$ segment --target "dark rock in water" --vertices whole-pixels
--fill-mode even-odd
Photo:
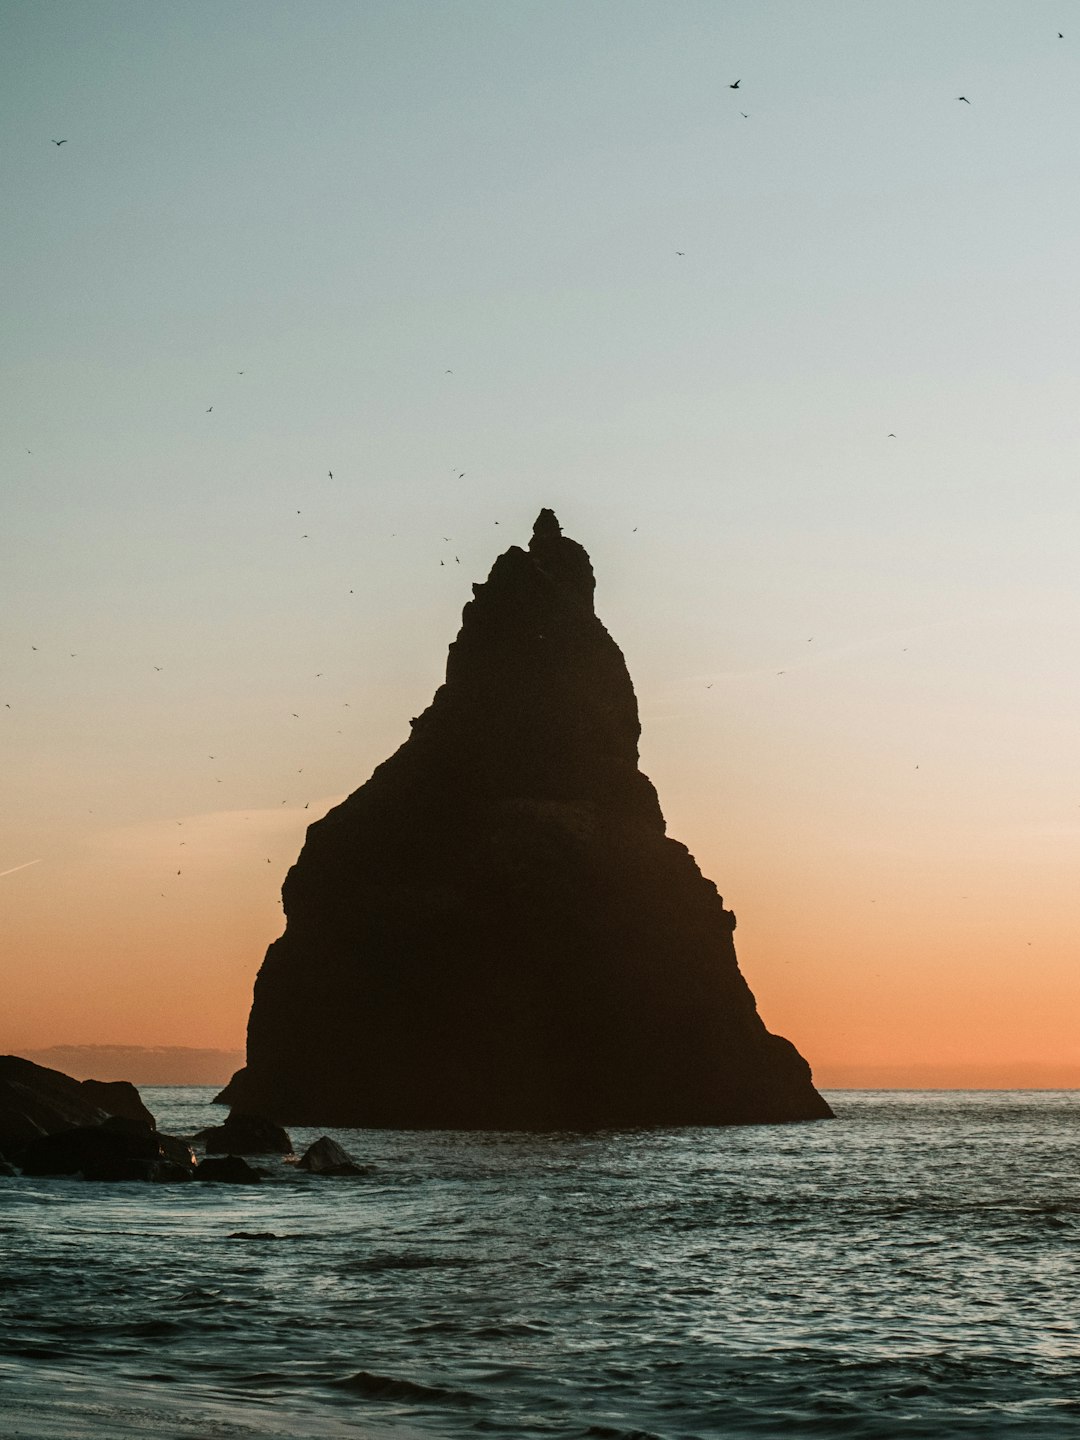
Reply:
[[[299,1167],[313,1174],[325,1176],[357,1176],[372,1173],[374,1166],[362,1167],[357,1165],[340,1145],[328,1137],[323,1136],[312,1144],[299,1161]]]
[[[7,1153],[15,1155],[23,1144],[39,1136],[74,1127],[96,1125],[112,1115],[125,1115],[146,1120],[152,1128],[155,1119],[143,1105],[135,1087],[125,1082],[78,1081],[69,1076],[17,1056],[1,1056],[0,1061],[0,1143]]]
[[[203,1144],[208,1153],[240,1155],[253,1154],[291,1154],[293,1150],[292,1142],[288,1134],[283,1128],[259,1115],[235,1110],[220,1127],[213,1127],[199,1132],[192,1138]]]
[[[110,1182],[137,1181],[145,1183],[168,1183],[189,1182],[194,1179],[195,1171],[193,1166],[181,1164],[165,1159],[131,1158],[105,1160],[85,1165],[82,1170],[83,1178],[88,1181]]]
[[[196,1165],[196,1158],[193,1150],[188,1142],[178,1137],[157,1133],[161,1158],[173,1164],[182,1166],[190,1171]]]
[[[259,1183],[263,1177],[262,1172],[252,1167],[240,1157],[233,1154],[221,1157],[212,1157],[204,1159],[195,1169],[194,1178],[201,1181],[225,1183]]]
[[[21,1167],[25,1176],[55,1176],[94,1173],[97,1178],[109,1178],[112,1170],[121,1169],[133,1161],[153,1162],[159,1159],[157,1136],[148,1130],[133,1134],[98,1125],[74,1128],[39,1137],[27,1143],[21,1156]]]
[[[22,1148],[21,1165],[23,1173],[30,1176],[82,1175],[87,1180],[105,1181],[140,1180],[160,1182],[192,1178],[195,1157],[185,1142],[160,1134],[143,1123],[126,1117],[112,1117],[99,1125],[73,1128],[37,1137]]]
[[[102,1122],[102,1128],[115,1133],[133,1135],[146,1135],[153,1132],[154,1127],[143,1120],[124,1115],[111,1115]]]
[[[110,1081],[86,1080],[79,1083],[89,1099],[109,1116],[124,1117],[145,1122],[151,1129],[156,1128],[155,1118],[143,1103],[136,1087],[128,1081]]]
[[[328,1126],[546,1129],[776,1122],[825,1118],[832,1112],[813,1087],[809,1067],[789,1042],[767,1032],[736,962],[732,915],[685,847],[667,836],[655,789],[638,767],[638,706],[622,654],[593,611],[593,574],[588,554],[542,510],[527,551],[511,546],[475,591],[448,657],[446,679],[400,749],[357,791],[313,825],[283,888],[287,929],[270,948],[258,977],[248,1028],[248,1061],[218,1099],[289,1123]]]
[[[14,1177],[17,1173],[15,1169],[6,1159],[3,1155],[0,1155],[0,1177]]]

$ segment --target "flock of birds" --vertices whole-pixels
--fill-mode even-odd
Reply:
[[[1,876],[11,874],[41,861],[32,861],[0,873]],[[729,83],[728,88],[733,91],[741,91],[742,81],[741,77]],[[51,139],[51,143],[58,148],[68,143],[68,137]],[[972,102],[966,95],[956,96],[957,103],[963,103],[970,106]],[[676,249],[675,253],[678,258],[685,258],[687,252]],[[214,405],[209,405],[204,412],[208,415],[214,413]],[[165,667],[158,665],[153,665],[152,669],[160,674]],[[455,472],[459,479],[465,478],[466,472],[457,472],[455,466]],[[750,119],[749,113],[740,110],[740,117]],[[1065,37],[1064,32],[1057,31],[1057,38],[1062,41]],[[446,368],[443,373],[447,375],[455,374],[452,368]],[[889,432],[886,438],[897,439],[896,432]],[[333,481],[334,475],[333,469],[328,469],[328,478]],[[453,555],[454,563],[460,565],[461,561],[458,555]],[[77,652],[69,652],[69,659],[77,659]],[[712,689],[715,682],[710,682],[704,687],[708,690]],[[778,677],[787,674],[786,670],[776,671]],[[180,866],[175,873],[179,877],[184,872]],[[439,567],[445,567],[445,559],[439,559]],[[246,370],[239,370],[235,373],[239,376],[245,375]],[[305,533],[299,538],[306,539],[310,538],[309,533]],[[300,718],[298,712],[291,712],[293,718]],[[309,808],[310,800],[303,805],[304,811]],[[12,708],[9,702],[4,702],[6,710]],[[443,537],[444,543],[450,543],[450,537]],[[39,647],[33,644],[30,649],[37,651]],[[183,826],[183,821],[176,821],[177,826]],[[272,864],[271,858],[267,857],[266,864]],[[215,777],[218,784],[223,783],[219,777]],[[807,643],[813,643],[813,637],[809,637]],[[186,845],[186,841],[180,841],[180,846]],[[286,805],[288,800],[282,800],[281,804]],[[639,527],[635,526],[633,529],[635,533]],[[500,521],[496,520],[493,524],[498,525]],[[300,515],[301,511],[297,509],[296,514]],[[214,760],[215,756],[211,755],[209,759]],[[321,678],[321,672],[315,678]],[[304,773],[302,767],[298,773]],[[344,708],[350,708],[347,703]],[[349,594],[355,593],[350,589]],[[915,769],[920,769],[916,764]]]

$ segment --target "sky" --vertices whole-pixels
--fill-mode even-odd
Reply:
[[[283,923],[279,889],[311,822],[364,781],[432,697],[473,583],[547,505],[594,559],[598,612],[625,653],[642,709],[642,757],[669,822],[738,915],[737,952],[767,1025],[795,1041],[822,1083],[1080,1084],[1076,918],[1080,867],[1080,403],[1080,10],[1074,0],[709,0],[354,0],[0,1],[0,322],[0,719],[5,801],[0,809],[0,1051],[90,1045],[239,1049],[258,965]]]

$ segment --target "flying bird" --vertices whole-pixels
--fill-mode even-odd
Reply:
[[[749,118],[747,112],[739,112],[743,119],[744,118]]]
[[[213,407],[212,405],[210,408],[209,406],[205,413],[212,413]]]
[[[961,96],[956,99],[961,102],[970,104],[971,102],[965,96]]]
[[[686,252],[678,251],[678,250],[675,252],[677,256],[684,256]]]
[[[729,88],[734,89],[738,89],[741,83],[741,78],[735,82],[729,85]]]
[[[889,433],[886,438],[897,438],[894,432],[889,432]]]
[[[54,145],[59,146],[65,143],[68,143],[66,138],[64,139],[58,139],[60,140],[53,139],[52,142]]]
[[[333,479],[333,474],[332,470],[327,472],[330,479]]]

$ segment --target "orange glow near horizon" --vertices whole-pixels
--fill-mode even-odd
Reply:
[[[6,775],[0,823],[0,1049],[94,1044],[242,1047],[255,972],[282,925],[280,888],[312,818],[365,781],[431,700],[473,582],[550,507],[595,565],[597,612],[625,654],[642,712],[642,758],[669,824],[737,914],[736,952],[766,1021],[827,1077],[1080,1075],[1076,878],[1080,871],[1080,633],[1076,247],[1080,45],[1030,5],[297,5],[239,5],[5,6],[5,190],[15,222],[0,231],[6,285],[0,545],[0,736]]]
[[[695,854],[705,873],[723,881],[726,902],[740,917],[735,945],[768,1028],[791,1039],[810,1062],[820,1085],[1073,1085],[1080,1081],[1080,1052],[1075,1027],[1080,981],[1063,937],[1065,916],[1050,909],[1055,877],[1034,863],[1025,879],[1029,913],[1019,918],[1005,880],[1017,884],[1016,854],[1001,852],[996,869],[984,855],[976,873],[970,856],[928,855],[917,872],[909,862],[813,847],[810,834],[763,824],[744,846],[709,838],[701,791],[690,803],[669,806],[669,833],[685,841],[702,836]],[[17,1053],[62,1044],[242,1048],[252,984],[266,946],[282,929],[279,884],[300,848],[306,823],[342,798],[336,795],[308,808],[212,813],[116,828],[71,851],[64,863],[34,866],[17,877],[21,892],[11,909],[6,944],[20,962],[10,968],[0,1048]],[[1034,966],[1039,987],[1028,984]]]

